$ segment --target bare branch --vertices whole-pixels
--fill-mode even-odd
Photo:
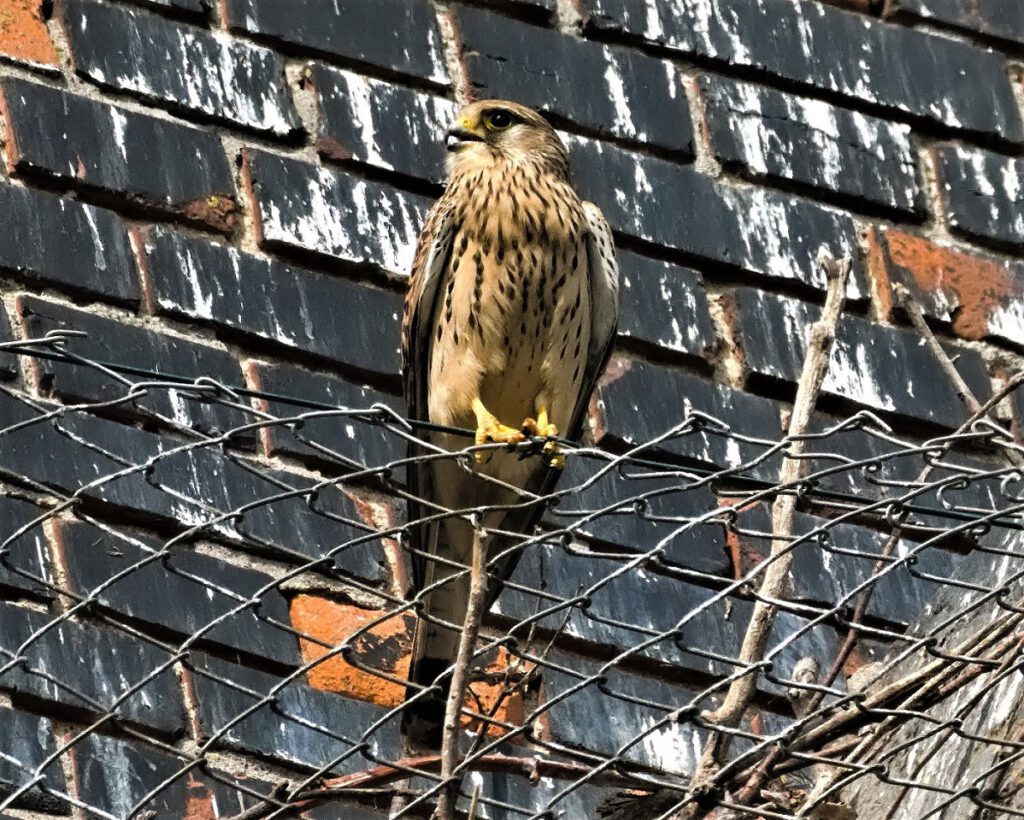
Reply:
[[[792,563],[792,551],[787,549],[792,532],[796,501],[795,494],[785,493],[776,496],[772,509],[772,525],[773,539],[769,561],[739,655],[740,663],[750,669],[749,673],[733,681],[721,706],[703,716],[708,722],[731,727],[738,725],[754,693],[757,680],[757,664],[762,658],[778,607],[769,601],[782,597]],[[805,359],[788,428],[789,447],[782,467],[780,479],[784,485],[799,481],[805,471],[806,462],[798,458],[804,449],[803,435],[807,430],[826,373],[837,326],[846,299],[846,287],[853,260],[846,258],[840,261],[826,260],[822,263],[828,276],[828,288],[825,306],[819,319],[810,329]]]
[[[459,785],[455,772],[459,759],[459,743],[463,702],[465,698],[474,651],[483,613],[487,585],[486,566],[486,552],[487,536],[480,526],[474,532],[468,605],[455,663],[444,719],[441,754],[441,775],[443,783],[435,814],[438,820],[453,820]]]

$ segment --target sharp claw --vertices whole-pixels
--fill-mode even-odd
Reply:
[[[562,469],[565,465],[565,456],[561,455],[560,448],[556,441],[551,440],[559,435],[559,431],[555,425],[547,422],[547,412],[542,411],[540,421],[529,417],[524,420],[521,426],[523,434],[529,436],[549,439],[543,446],[541,451],[547,465],[556,469]]]
[[[545,457],[549,467],[560,470],[565,467],[566,459],[557,442],[553,441],[548,441],[544,446],[542,452]],[[557,435],[557,431],[548,434],[552,436]]]
[[[505,426],[494,417],[477,427],[475,438],[475,444],[479,446],[488,443],[503,443],[513,447],[524,440],[524,434],[519,430]],[[490,460],[492,453],[488,451],[478,451],[473,455],[478,463],[485,463]]]

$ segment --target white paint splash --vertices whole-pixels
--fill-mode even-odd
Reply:
[[[642,134],[638,133],[633,121],[619,65],[610,50],[606,49],[608,62],[604,75],[613,109],[614,117],[611,125],[612,131],[623,137],[630,137],[643,138]]]
[[[114,140],[124,161],[127,162],[127,147],[125,137],[125,128],[127,124],[127,119],[123,112],[115,107],[111,107],[109,111]]]

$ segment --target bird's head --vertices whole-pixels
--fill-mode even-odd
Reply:
[[[498,162],[539,166],[545,170],[564,176],[568,175],[568,156],[566,150],[554,129],[535,111],[517,103],[500,100],[481,100],[466,106],[459,112],[447,133],[448,165],[450,175],[473,168],[486,168]]]

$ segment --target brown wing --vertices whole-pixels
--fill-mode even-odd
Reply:
[[[432,340],[437,327],[438,295],[449,263],[455,230],[454,209],[446,198],[442,197],[431,209],[419,239],[404,304],[402,331],[402,367],[403,389],[408,419],[428,421],[428,384]],[[429,542],[421,526],[411,526],[408,531],[412,553],[413,577],[416,590],[422,589],[425,561],[417,556],[423,544]],[[407,469],[407,484],[410,494],[415,499],[429,492],[426,473],[411,462]],[[412,499],[408,505],[408,520],[413,523],[422,517],[421,505]],[[410,459],[422,453],[422,448],[410,443],[408,452]],[[423,431],[417,431],[417,435],[424,436]]]

